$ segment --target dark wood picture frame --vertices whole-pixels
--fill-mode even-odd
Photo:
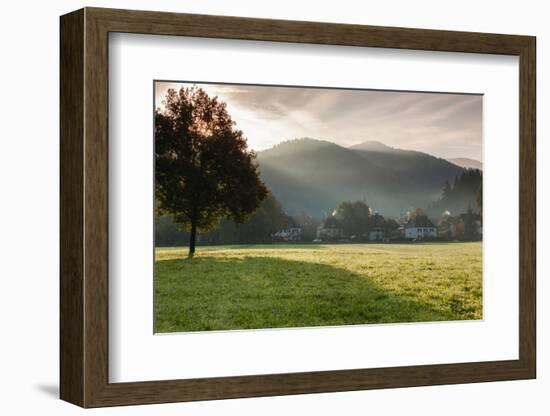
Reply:
[[[536,42],[534,37],[522,36],[305,22],[93,8],[86,8],[62,16],[60,22],[60,114],[61,165],[60,192],[60,395],[62,399],[83,407],[91,407],[296,394],[507,380],[530,379],[536,376],[535,255],[536,249],[535,106]],[[109,383],[108,374],[108,61],[108,34],[116,32],[286,42],[510,55],[518,56],[520,69],[519,92],[520,213],[519,318],[519,359],[515,360],[298,373],[123,383]]]

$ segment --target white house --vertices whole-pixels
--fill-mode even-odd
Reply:
[[[429,220],[427,216],[422,215],[418,215],[408,221],[405,226],[405,239],[421,239],[432,238],[437,236],[437,229],[433,223]]]
[[[332,239],[338,239],[344,237],[344,231],[339,222],[336,218],[332,217],[328,217],[318,226],[317,231],[317,239],[321,239],[325,238]]]
[[[288,223],[288,227],[273,234],[272,237],[277,240],[288,241],[300,241],[302,238],[302,229],[291,216],[287,216]]]
[[[369,231],[368,238],[371,241],[380,241],[384,239],[386,234],[384,228],[380,227],[374,227]]]

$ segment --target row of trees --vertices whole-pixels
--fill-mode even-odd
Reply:
[[[335,211],[333,215],[340,223],[344,232],[347,236],[366,237],[369,231],[375,228],[380,228],[386,231],[391,231],[397,229],[400,225],[393,219],[387,219],[377,213],[373,213],[370,207],[364,201],[356,201],[354,202],[342,202]]]
[[[445,211],[465,213],[470,206],[475,212],[481,212],[482,208],[482,171],[478,169],[466,169],[461,175],[456,176],[452,185],[448,180],[444,183],[441,194],[438,200],[431,204],[428,208],[428,213],[433,216]]]
[[[445,239],[458,239],[467,241],[478,240],[482,238],[482,234],[480,226],[481,224],[481,214],[474,212],[470,206],[465,213],[453,216],[448,212],[444,213],[442,220],[438,224],[438,236]]]
[[[211,228],[201,233],[198,239],[201,243],[222,244],[254,244],[271,242],[271,235],[290,226],[289,219],[277,199],[269,192],[256,211],[249,216],[242,224],[236,224],[234,220],[226,217],[221,219]],[[187,245],[190,237],[189,231],[175,223],[169,215],[157,216],[156,222],[155,237],[157,246]]]
[[[302,241],[311,241],[317,237],[317,228],[323,222],[303,212],[301,214],[289,217],[275,197],[270,192],[256,211],[242,224],[237,224],[229,218],[222,218],[214,229],[200,234],[198,241],[203,244],[248,244],[269,243],[273,241],[272,234],[292,226],[300,226]],[[387,219],[378,213],[374,213],[365,202],[360,201],[354,202],[342,202],[334,212],[333,216],[338,222],[347,236],[353,236],[359,239],[367,239],[369,231],[375,228],[380,228],[386,231],[396,230],[400,225],[393,219]],[[155,231],[156,246],[167,246],[186,245],[190,237],[190,233],[173,222],[170,216],[157,216]]]
[[[228,218],[223,218],[215,229],[207,233],[201,234],[201,242],[206,243],[229,244],[250,244],[267,243],[271,241],[270,236],[274,233],[289,226],[289,221],[279,202],[271,193],[266,198],[255,212],[242,224],[237,224],[232,220]]]

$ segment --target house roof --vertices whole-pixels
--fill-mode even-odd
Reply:
[[[433,223],[431,222],[427,216],[421,215],[414,216],[416,217],[410,219],[405,226],[405,228],[430,227],[435,227]]]

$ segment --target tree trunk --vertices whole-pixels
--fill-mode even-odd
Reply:
[[[192,221],[191,228],[190,238],[189,249],[188,258],[193,258],[195,251],[196,236],[197,226],[196,221]]]

